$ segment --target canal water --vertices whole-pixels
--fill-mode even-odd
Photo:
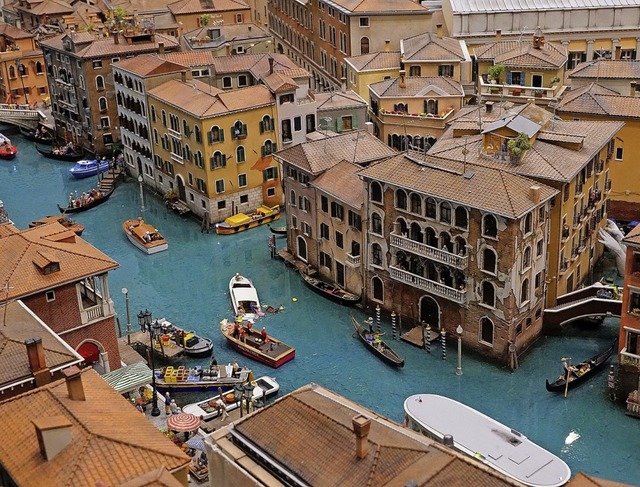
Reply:
[[[404,369],[393,369],[368,352],[352,334],[350,312],[361,319],[372,314],[339,306],[306,289],[297,273],[269,257],[267,227],[229,236],[202,233],[196,220],[182,218],[164,208],[160,198],[145,191],[142,212],[139,184],[132,180],[120,185],[106,204],[77,215],[76,219],[87,227],[82,236],[121,265],[109,275],[110,288],[122,327],[126,332],[125,299],[120,289],[128,288],[133,327],[137,328],[135,315],[142,309],[213,339],[218,363],[229,363],[234,359],[253,368],[256,375],[275,375],[281,386],[281,395],[313,381],[400,423],[403,419],[404,398],[417,393],[434,393],[449,396],[503,422],[564,459],[575,473],[579,472],[640,486],[640,421],[625,415],[623,406],[609,401],[606,389],[607,369],[565,397],[545,391],[545,379],[554,379],[562,372],[560,358],[570,356],[576,363],[607,347],[617,335],[618,322],[614,318],[595,328],[583,325],[567,326],[561,336],[542,337],[531,351],[520,358],[520,367],[515,373],[463,351],[461,376],[456,376],[456,347],[451,344],[443,361],[440,345],[434,345],[431,354],[398,340],[392,345],[407,360]],[[28,141],[11,136],[20,151],[15,161],[0,161],[0,196],[12,220],[23,229],[34,219],[57,213],[56,203],[65,204],[70,192],[83,192],[97,186],[96,178],[74,181],[66,171],[72,164],[43,159]],[[254,280],[263,305],[283,306],[285,311],[262,318],[256,326],[266,326],[268,332],[297,348],[296,359],[275,370],[237,355],[224,341],[219,329],[220,320],[232,317],[227,284],[236,271]],[[122,221],[140,216],[157,227],[169,242],[169,250],[149,257],[133,247],[121,232]],[[203,398],[202,394],[177,397],[179,406]],[[615,275],[612,258],[603,265],[609,275]],[[391,339],[391,324],[385,320],[382,325],[387,338]],[[208,360],[190,360],[185,365],[208,364]]]

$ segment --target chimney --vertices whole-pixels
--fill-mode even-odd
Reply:
[[[391,40],[389,39],[385,39],[384,44],[384,51],[387,52],[390,50]]]
[[[72,423],[64,416],[59,415],[50,417],[40,417],[32,421],[36,431],[41,454],[48,461],[52,460],[72,442]]]
[[[191,80],[193,79],[191,70],[184,70],[182,71],[181,72],[181,77],[182,81],[186,83],[186,82]]]
[[[227,57],[231,55],[231,48],[229,44],[227,44],[225,48],[225,54]]]
[[[436,24],[436,29],[437,37],[441,39],[443,36],[443,28],[442,24]]]
[[[497,29],[499,30],[496,30],[496,41],[499,42],[501,41],[501,30]]]
[[[536,185],[534,185],[529,188],[529,197],[532,202],[536,204],[540,203],[540,186]]]
[[[164,42],[159,42],[158,45],[158,53],[162,55],[163,54],[165,53],[165,46]]]
[[[492,101],[488,101],[487,103],[486,101],[485,107],[486,113],[492,113],[493,105],[494,104]]]
[[[406,88],[405,75],[406,74],[405,70],[400,70],[399,72],[400,76],[400,80],[399,87],[402,88]]]
[[[112,33],[114,42],[115,45],[119,44],[119,32],[116,30],[115,29]]]
[[[51,374],[48,367],[47,368],[41,338],[36,336],[25,341],[30,370],[34,376],[36,387],[40,387],[51,382]]]
[[[341,80],[341,92],[344,93],[346,92],[346,78],[342,77]]]
[[[357,458],[362,459],[366,457],[369,451],[368,436],[371,424],[371,420],[362,415],[359,415],[351,419],[356,439],[356,454]]]
[[[274,59],[270,56],[269,59],[269,73],[270,75],[273,74]]]
[[[81,373],[80,369],[76,366],[73,366],[63,370],[63,372],[66,381],[68,394],[70,399],[74,401],[85,401],[85,396],[82,382]]]
[[[251,31],[252,26],[250,25],[248,25],[248,31]]]
[[[540,28],[541,27],[538,27],[535,32],[533,38],[533,48],[537,49],[541,49],[543,47],[544,43],[544,36]]]
[[[366,131],[370,133],[372,135],[374,135],[374,126],[372,122],[365,122],[365,127]]]
[[[636,81],[631,81],[630,84],[630,95],[631,97],[635,97],[636,95]]]

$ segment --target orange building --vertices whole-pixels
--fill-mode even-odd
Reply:
[[[640,225],[634,228],[622,241],[626,246],[626,256],[622,307],[621,314],[619,340],[619,360],[623,370],[640,374]]]

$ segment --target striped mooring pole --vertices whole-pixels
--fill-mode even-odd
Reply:
[[[441,334],[442,356],[442,360],[446,360],[446,331],[442,329]]]
[[[376,308],[376,324],[377,332],[380,333],[381,331],[381,310],[379,305],[377,305]]]
[[[427,324],[426,327],[426,341],[425,346],[426,350],[430,355],[431,351],[431,329],[430,325]]]
[[[395,311],[392,311],[391,315],[392,325],[392,339],[394,340],[398,339],[396,337],[396,315]]]

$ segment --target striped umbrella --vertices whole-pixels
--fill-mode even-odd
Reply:
[[[167,426],[169,430],[181,432],[193,431],[199,428],[202,422],[200,418],[192,414],[186,413],[178,413],[170,416],[167,420]]]

